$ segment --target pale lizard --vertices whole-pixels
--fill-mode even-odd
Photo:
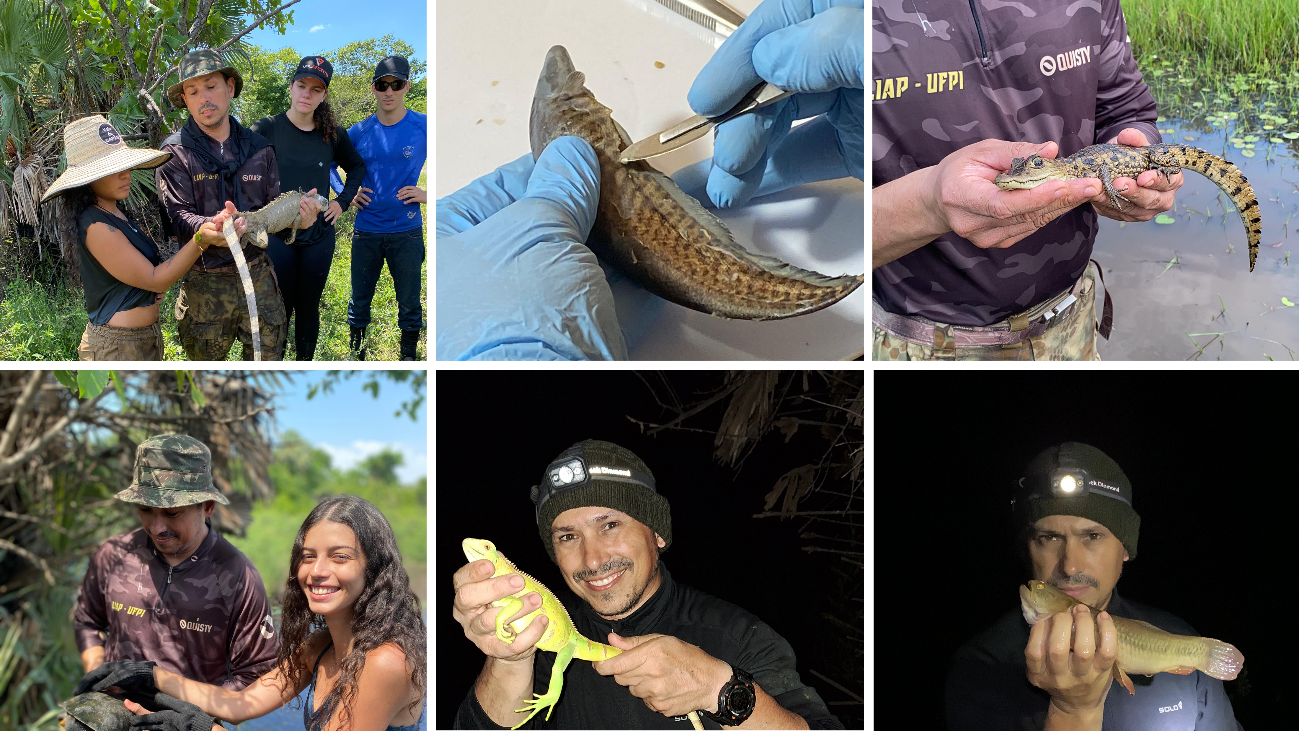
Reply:
[[[300,203],[305,194],[300,191],[290,191],[282,194],[260,209],[253,212],[237,212],[225,220],[223,233],[235,262],[244,290],[249,313],[251,334],[255,361],[262,361],[259,320],[252,281],[240,242],[255,245],[265,249],[268,245],[268,233],[289,228],[293,231],[286,243],[291,244],[295,241],[300,219]],[[235,236],[234,221],[236,217],[243,217],[248,224],[242,236]],[[328,204],[328,200],[317,194],[311,196],[323,210]]]

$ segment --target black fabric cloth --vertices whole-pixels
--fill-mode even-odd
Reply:
[[[106,324],[115,313],[153,304],[157,294],[124,283],[116,279],[95,259],[86,246],[87,230],[94,223],[103,223],[124,234],[133,247],[156,267],[162,261],[156,243],[136,227],[134,223],[118,217],[92,205],[78,216],[78,239],[80,258],[79,266],[83,287],[85,307],[91,323],[102,326]]]
[[[192,151],[193,158],[206,172],[216,174],[218,198],[232,201],[238,210],[249,210],[248,203],[243,194],[239,176],[234,173],[255,153],[270,144],[268,140],[244,127],[232,116],[230,120],[230,149],[234,158],[224,159],[213,154],[210,148],[210,139],[198,125],[192,115],[180,131],[180,145]],[[227,181],[230,181],[230,191],[227,190]]]
[[[287,318],[295,318],[294,337],[297,361],[309,361],[313,359],[320,331],[320,301],[326,285],[336,246],[334,230],[331,226],[326,237],[311,246],[288,245],[279,237],[270,237],[267,253],[270,258],[280,285]]]

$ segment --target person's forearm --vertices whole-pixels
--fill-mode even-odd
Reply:
[[[103,664],[105,659],[105,651],[103,646],[93,646],[81,652],[80,657],[83,664],[84,672],[88,673]]]
[[[143,287],[148,291],[161,293],[166,292],[169,287],[184,277],[203,251],[191,237],[173,257],[155,267],[152,279],[148,287]],[[208,240],[213,234],[204,234]]]
[[[933,167],[919,169],[898,179],[874,188],[872,194],[872,268],[876,268],[895,260],[929,243],[950,229],[939,214],[937,201],[933,199],[929,177]]]
[[[508,661],[488,657],[475,685],[475,694],[480,704],[492,721],[502,726],[511,727],[518,723],[515,710],[523,707],[533,696],[533,667],[535,655],[522,660]]]
[[[197,706],[206,713],[222,720],[238,723],[258,716],[250,710],[241,692],[202,683],[184,677],[156,666],[154,672],[155,686],[162,692]]]
[[[1068,714],[1060,710],[1052,703],[1049,707],[1046,722],[1042,731],[1102,731],[1103,705],[1091,711]]]
[[[808,729],[809,725],[804,718],[782,707],[778,702],[755,683],[756,702],[754,710],[750,717],[735,728],[754,729]]]

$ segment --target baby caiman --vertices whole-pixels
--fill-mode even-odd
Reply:
[[[1242,171],[1231,162],[1200,149],[1184,145],[1159,143],[1141,147],[1112,144],[1100,144],[1089,146],[1066,158],[1048,159],[1035,155],[1025,158],[1013,158],[1011,170],[997,176],[993,183],[1005,190],[1033,188],[1049,180],[1071,180],[1081,178],[1099,178],[1114,207],[1122,209],[1121,201],[1132,202],[1112,186],[1111,180],[1121,177],[1136,179],[1143,171],[1156,170],[1165,177],[1181,172],[1183,168],[1196,171],[1211,181],[1231,198],[1244,224],[1248,236],[1250,272],[1254,269],[1261,236],[1261,219],[1255,194]]]
[[[600,164],[601,186],[597,215],[588,244],[594,252],[655,294],[691,309],[731,319],[772,320],[810,313],[840,301],[863,283],[863,275],[831,277],[805,270],[770,256],[755,255],[736,243],[726,225],[670,179],[643,161],[621,163],[618,156],[633,141],[612,116],[611,109],[599,103],[584,85],[585,75],[576,70],[565,47],[553,46],[547,54],[531,107],[529,143],[535,160],[551,141],[566,134],[582,137],[592,145]]]

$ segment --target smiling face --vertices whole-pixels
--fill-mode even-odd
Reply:
[[[1029,531],[1028,546],[1034,579],[1046,582],[1064,591],[1079,601],[1100,609],[1107,605],[1114,587],[1121,575],[1123,563],[1129,559],[1128,553],[1119,540],[1107,528],[1093,520],[1077,516],[1055,515],[1039,519]]]
[[[301,559],[297,571],[296,578],[308,601],[308,606],[313,613],[328,617],[343,613],[350,613],[353,605],[365,587],[365,559],[358,540],[351,528],[341,523],[325,520],[311,527],[304,538]]]
[[[622,512],[605,507],[583,507],[564,511],[553,521],[552,538],[556,558],[570,588],[589,603],[597,613],[609,619],[622,619],[637,609],[661,585],[657,548],[667,545],[653,530]]]

